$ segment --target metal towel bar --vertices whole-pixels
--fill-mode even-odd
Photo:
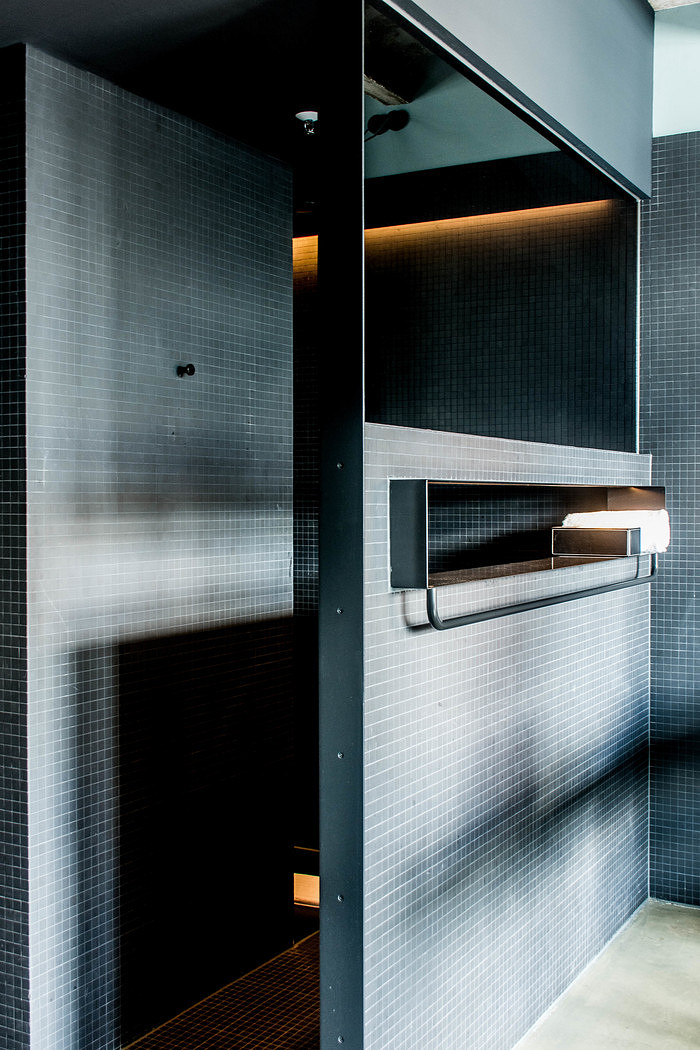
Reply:
[[[646,576],[639,577],[640,558],[645,555],[637,555],[637,575],[629,580],[547,597],[480,612],[451,617],[444,620],[439,615],[437,604],[437,588],[427,589],[427,613],[431,626],[437,630],[446,630],[478,623],[518,613],[537,609],[581,598],[585,598],[650,582],[657,575],[657,554],[650,554],[650,571]]]

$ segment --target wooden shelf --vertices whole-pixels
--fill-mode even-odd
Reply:
[[[563,569],[583,565],[588,565],[603,561],[607,562],[625,560],[626,558],[557,556],[553,557],[527,560],[488,566],[473,567],[429,574],[427,588],[436,588],[493,579],[550,571],[559,571]]]

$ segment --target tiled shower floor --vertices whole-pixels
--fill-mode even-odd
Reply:
[[[319,1050],[319,934],[315,933],[255,970],[223,988],[170,1021],[130,1045],[128,1050],[260,1050]]]

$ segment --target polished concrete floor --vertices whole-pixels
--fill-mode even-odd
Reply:
[[[655,901],[647,901],[597,959],[568,990],[551,1011],[518,1045],[517,1050],[700,1050],[700,908],[687,908]]]

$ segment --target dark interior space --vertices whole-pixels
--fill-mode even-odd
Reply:
[[[320,192],[318,183],[317,140],[305,134],[296,112],[321,109],[320,50],[339,30],[319,0],[240,0],[234,4],[195,0],[174,5],[168,0],[153,0],[147,5],[126,0],[117,7],[100,4],[66,6],[61,0],[40,4],[37,9],[23,1],[8,0],[0,30],[0,44],[29,43],[138,95],[287,163],[294,169],[295,212],[302,227],[311,220],[315,225]]]
[[[176,1050],[204,1047],[208,1050],[293,1050],[318,1050],[319,1008],[318,984],[319,956],[319,938],[317,934],[304,938],[285,952],[216,992],[160,1028],[149,1033],[132,1045],[132,1050]]]
[[[148,6],[127,0],[117,10],[97,2],[86,10],[50,0],[34,10],[33,4],[10,0],[4,9],[1,45],[22,41],[97,74],[125,89],[291,163],[299,137],[295,112],[319,107],[318,44],[325,29],[322,5],[316,0],[297,0],[292,6],[284,0],[239,0],[235,3],[181,1],[174,12],[171,0],[153,0]],[[15,41],[6,38],[10,27],[14,27]]]
[[[292,882],[292,816],[295,804],[294,716],[292,690],[292,620],[282,619],[124,644],[118,648],[119,727],[122,1037],[125,1044],[289,947],[294,941]]]
[[[317,223],[320,193],[318,174],[318,136],[307,135],[295,113],[322,109],[317,56],[322,43],[325,18],[318,0],[302,0],[291,5],[283,0],[258,0],[231,8],[221,23],[187,35],[183,40],[163,45],[155,51],[134,49],[116,65],[113,79],[125,88],[290,164],[294,172],[295,220],[302,230]]]

